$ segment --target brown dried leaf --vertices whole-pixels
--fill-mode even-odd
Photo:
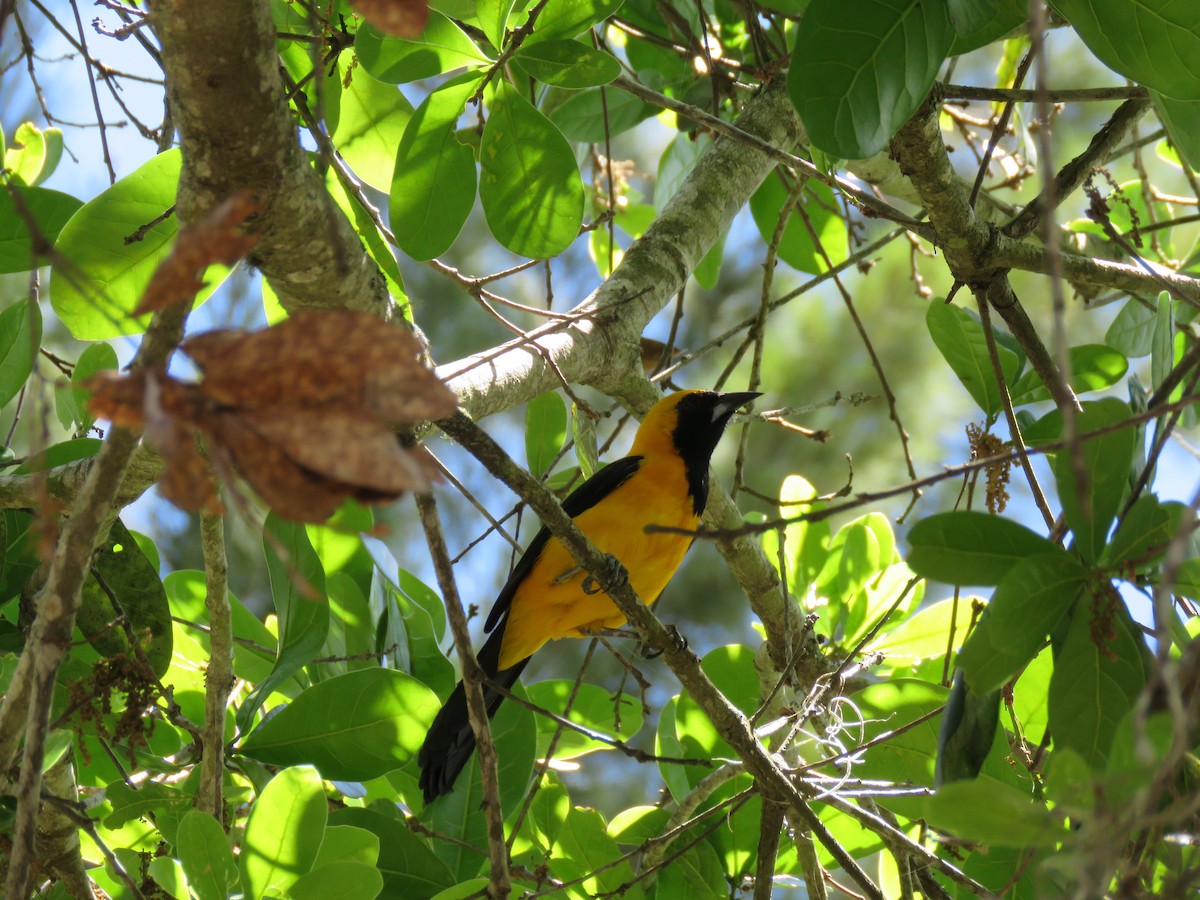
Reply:
[[[344,485],[340,485],[313,473],[292,461],[283,450],[248,426],[248,417],[228,413],[214,417],[209,433],[212,452],[229,458],[234,468],[258,495],[281,517],[294,521],[320,523],[329,518],[351,491]]]
[[[421,467],[401,446],[394,433],[381,423],[364,417],[358,411],[340,408],[310,409],[283,408],[275,410],[259,410],[250,415],[240,415],[241,423],[280,449],[295,463],[332,481],[394,498],[407,489],[424,490],[429,486]]]
[[[97,418],[109,419],[116,426],[137,429],[144,425],[144,406],[146,386],[146,371],[140,370],[125,374],[108,370],[97,373],[85,381],[83,386],[92,392],[87,404],[88,411]]]
[[[262,207],[249,191],[242,191],[228,198],[202,220],[187,227],[179,235],[170,254],[159,264],[138,305],[131,314],[136,316],[164,308],[174,303],[193,297],[205,284],[198,277],[208,265],[216,263],[231,264],[242,258],[257,242],[256,236],[243,233],[238,229],[247,218],[262,211]]]
[[[204,389],[207,396],[221,404],[247,410],[287,406],[323,407],[335,404],[362,409],[391,425],[449,416],[457,408],[455,396],[420,360],[420,345],[410,333],[366,313],[345,310],[299,312],[271,328],[251,333],[224,331],[209,332],[186,341],[182,348],[205,374]]]
[[[415,38],[424,31],[428,17],[428,3],[424,0],[352,0],[352,6],[367,21],[382,32],[404,38]]]

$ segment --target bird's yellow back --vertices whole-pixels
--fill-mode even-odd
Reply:
[[[602,500],[581,513],[574,521],[599,549],[615,556],[628,570],[632,587],[645,602],[653,604],[677,569],[693,539],[684,535],[644,533],[645,526],[652,524],[692,530],[700,524],[687,478],[686,466],[674,442],[678,403],[692,391],[683,391],[663,399],[650,410],[638,430],[629,456],[641,457],[636,471]],[[499,666],[502,670],[530,656],[549,639],[580,636],[591,627],[619,628],[626,620],[606,594],[597,591],[558,540],[550,538],[530,572],[514,594],[505,629]]]

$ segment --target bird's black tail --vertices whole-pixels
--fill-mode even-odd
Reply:
[[[470,724],[463,683],[460,681],[432,723],[417,758],[421,773],[419,782],[426,804],[451,790],[456,780],[469,761],[477,743]],[[493,632],[476,657],[489,681],[510,690],[528,662],[528,658],[503,671],[497,670],[504,627],[502,622]],[[493,716],[505,696],[486,682],[483,686],[484,701],[489,719]]]

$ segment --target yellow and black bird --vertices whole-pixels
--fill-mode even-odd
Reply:
[[[641,423],[628,456],[601,469],[568,497],[562,508],[601,551],[614,555],[626,568],[631,586],[648,604],[654,601],[672,578],[693,539],[685,535],[644,532],[649,524],[696,529],[707,501],[709,460],[734,410],[760,394],[753,392],[727,393],[693,390],[674,393],[657,402]],[[490,682],[510,689],[534,653],[550,639],[585,636],[593,629],[621,627],[627,621],[607,595],[599,591],[558,540],[543,527],[529,545],[495,601],[484,627],[490,636],[476,657]],[[461,681],[432,723],[418,756],[420,783],[426,803],[449,791],[476,748]],[[485,682],[484,697],[489,717],[494,714],[504,696]]]

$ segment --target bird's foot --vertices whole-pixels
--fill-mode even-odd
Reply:
[[[672,623],[665,626],[668,634],[668,639],[672,645],[670,648],[673,652],[681,652],[688,649],[689,645],[687,640]],[[653,659],[662,655],[667,648],[661,649],[657,649],[649,647],[644,647],[642,651],[643,658],[648,659]]]

